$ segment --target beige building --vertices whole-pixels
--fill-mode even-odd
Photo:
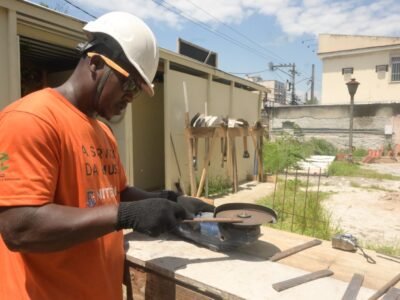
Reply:
[[[159,66],[155,82],[156,95],[152,98],[142,95],[127,108],[124,118],[115,119],[111,124],[118,141],[122,158],[131,184],[147,189],[170,188],[179,180],[178,168],[173,151],[172,142],[174,143],[184,183],[189,187],[189,163],[186,140],[184,135],[185,121],[185,110],[183,90],[183,82],[186,82],[189,106],[189,116],[193,117],[198,111],[204,113],[206,106],[209,115],[223,116],[246,119],[251,125],[259,119],[262,95],[267,89],[255,83],[236,77],[187,57],[161,48]],[[47,86],[54,87],[63,82],[71,72],[79,59],[74,50],[75,46],[85,38],[81,29],[85,23],[79,20],[40,6],[19,0],[0,0],[0,78],[0,109],[25,94]],[[239,180],[245,180],[248,175],[253,174],[254,164],[254,145],[249,141],[249,151],[252,155],[251,159],[241,159],[242,145],[239,140],[237,144]],[[214,144],[211,160],[210,176],[227,175],[228,168],[221,168],[221,152],[219,142]],[[204,139],[199,139],[199,172],[201,168],[204,155]]]
[[[268,101],[272,101],[276,103],[282,104],[286,104],[287,103],[286,98],[286,88],[285,83],[275,80],[265,80],[258,83],[266,87],[270,90],[271,90],[271,94],[267,96],[269,96]]]
[[[323,66],[322,85],[321,104],[340,104],[349,103],[349,96],[346,84],[351,78],[355,78],[360,83],[355,98],[355,104],[360,103],[381,103],[400,102],[400,37],[387,37],[348,35],[326,34],[321,34],[319,37],[319,44],[318,55],[322,60]]]

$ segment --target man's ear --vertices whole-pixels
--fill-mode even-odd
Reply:
[[[92,74],[93,74],[98,70],[103,68],[104,66],[104,62],[102,58],[98,55],[94,55],[91,57],[89,57],[89,68]]]

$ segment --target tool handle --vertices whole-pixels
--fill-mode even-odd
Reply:
[[[243,223],[243,220],[239,218],[196,218],[192,219],[187,219],[182,221],[182,223],[194,223],[203,222],[222,223]]]
[[[272,286],[275,290],[279,292],[304,283],[318,279],[324,277],[330,276],[334,274],[331,270],[326,269],[314,272],[304,275],[297,277],[284,281],[273,284]]]
[[[390,288],[397,284],[400,280],[400,273],[399,273],[391,280],[375,292],[368,300],[376,300],[381,296],[387,292]]]
[[[288,249],[277,253],[270,258],[270,261],[274,261],[274,262],[291,255],[306,249],[314,246],[319,245],[323,242],[322,241],[317,239],[315,239],[311,241],[305,243]]]

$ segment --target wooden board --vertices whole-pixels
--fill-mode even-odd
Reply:
[[[363,287],[377,290],[398,274],[400,264],[378,257],[376,252],[364,249],[366,253],[376,260],[376,264],[371,264],[367,262],[360,251],[355,252],[348,252],[332,248],[331,241],[322,241],[321,245],[307,249],[294,255],[285,258],[279,261],[279,263],[304,270],[309,272],[313,272],[324,268],[328,268],[334,272],[333,277],[346,282],[350,282],[355,271],[360,274],[364,275]],[[312,240],[313,238],[271,228],[264,225],[261,229],[263,234],[257,242],[250,246],[242,247],[239,251],[253,256],[267,259],[279,251],[287,249],[308,241]],[[395,287],[400,288],[400,283],[396,283]]]
[[[282,300],[303,299],[318,299],[319,295],[324,294],[324,300],[337,300],[342,296],[347,286],[347,282],[340,281],[329,277],[310,282],[306,284],[297,286],[279,293],[272,288],[272,284],[309,273],[303,270],[284,265],[280,262],[274,262],[238,251],[232,251],[228,253],[215,252],[178,239],[171,235],[164,235],[159,239],[154,239],[137,233],[133,233],[126,236],[126,256],[129,263],[169,279],[186,288],[196,290],[208,295],[216,295],[212,298],[233,299],[278,299]],[[375,291],[363,287],[360,293],[365,299]],[[278,247],[272,247],[275,251]],[[303,252],[312,250],[308,249]]]
[[[356,300],[357,298],[357,296],[362,285],[364,278],[364,276],[360,274],[356,273],[355,273],[352,278],[346,290],[344,296],[343,294],[342,300]]]

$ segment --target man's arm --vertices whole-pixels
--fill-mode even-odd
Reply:
[[[46,252],[62,250],[86,241],[92,240],[116,230],[118,205],[107,205],[94,208],[80,208],[70,207],[54,204],[48,204],[41,206],[27,206],[4,208],[0,208],[0,232],[4,241],[9,249],[13,251],[28,252]]]

